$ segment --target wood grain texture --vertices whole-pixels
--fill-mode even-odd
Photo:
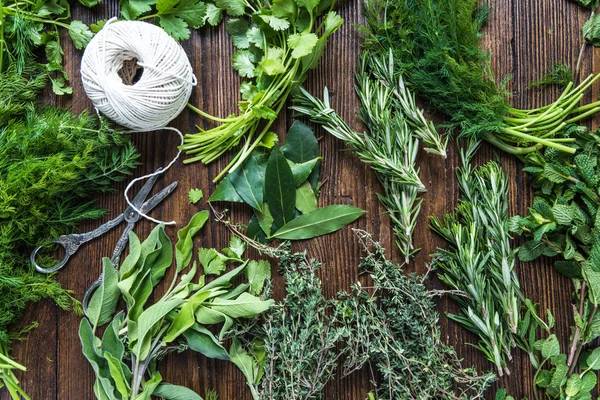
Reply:
[[[493,68],[498,78],[510,74],[511,103],[521,108],[537,107],[556,98],[557,89],[530,90],[527,83],[539,79],[554,62],[563,62],[574,67],[581,44],[580,29],[590,13],[565,0],[487,0],[492,10],[483,45],[491,50]],[[376,196],[381,189],[373,173],[337,140],[320,129],[316,129],[325,161],[322,172],[323,187],[319,205],[350,204],[366,209],[368,214],[352,225],[334,234],[293,245],[298,249],[307,248],[312,256],[325,262],[320,274],[327,295],[332,296],[359,280],[357,266],[361,251],[349,228],[360,228],[372,232],[392,254],[394,260],[401,260],[394,246],[390,222]],[[13,355],[30,369],[19,376],[23,386],[34,400],[66,400],[93,399],[93,372],[81,353],[77,333],[80,317],[61,311],[48,301],[28,308],[21,325],[36,319],[41,326],[15,347]],[[237,111],[239,78],[231,68],[232,45],[223,25],[216,28],[204,28],[183,44],[199,81],[190,102],[213,115],[224,116]],[[356,115],[358,104],[353,88],[353,72],[361,42],[354,25],[361,23],[360,0],[345,0],[338,8],[346,23],[332,38],[318,67],[310,73],[306,86],[311,93],[320,94],[325,84],[330,89],[332,107],[356,130],[364,129]],[[451,146],[449,157],[444,160],[422,153],[419,160],[422,180],[427,188],[415,237],[416,245],[423,249],[407,270],[425,272],[430,253],[445,243],[429,231],[427,215],[441,216],[455,207],[459,195],[453,171],[459,162],[455,146]],[[207,359],[189,352],[168,357],[162,362],[161,371],[166,381],[187,386],[202,394],[209,388],[216,388],[222,400],[250,399],[243,376],[231,363]],[[546,260],[518,266],[518,272],[526,295],[551,310],[557,318],[557,329],[564,350],[569,335],[571,283],[557,273]],[[197,205],[188,204],[187,193],[191,188],[202,188],[206,199],[216,186],[211,181],[226,164],[226,159],[207,166],[199,164],[184,165],[180,162],[158,179],[157,189],[177,180],[179,184],[177,192],[153,212],[155,218],[178,221],[180,227],[199,209],[206,207],[205,199]],[[57,279],[80,299],[86,289],[97,277],[101,269],[100,258],[110,254],[120,234],[118,229],[81,248]],[[133,133],[133,139],[141,154],[142,165],[134,172],[137,177],[166,164],[175,154],[179,139],[171,132]],[[528,179],[515,159],[484,146],[477,156],[477,163],[498,158],[510,177],[510,214],[526,212],[533,196]],[[442,315],[445,311],[456,312],[457,306],[446,297],[438,301],[444,339],[455,347],[465,366],[475,365],[479,371],[491,369],[491,365],[470,345],[476,339]],[[45,102],[80,111],[92,108],[82,89],[79,74],[81,52],[73,49],[65,36],[65,58],[74,89],[73,96],[57,99],[46,91]],[[360,371],[327,386],[324,399],[364,400],[370,387],[368,371]],[[511,375],[498,383],[516,397],[531,396],[532,369],[524,355],[516,350]],[[208,223],[196,245],[221,248],[227,246],[229,235],[226,228],[213,220]],[[118,15],[117,1],[105,0],[104,4],[91,11],[82,7],[74,7],[74,17],[87,22]],[[112,218],[125,208],[122,194],[125,184],[119,184],[114,193],[98,199],[109,211],[105,219]],[[195,124],[207,128],[209,124],[186,109],[172,124],[183,132],[193,132]],[[600,59],[588,46],[582,64],[582,75],[600,70]],[[274,127],[283,142],[285,130],[293,123],[292,113],[286,110]],[[233,221],[246,222],[249,214],[245,207],[234,206],[231,213]],[[136,227],[136,233],[144,238],[153,226],[142,220]],[[91,221],[80,225],[80,231],[88,231],[104,221]],[[277,297],[283,294],[283,279],[277,276],[275,281]],[[597,84],[586,100],[599,97],[600,90]],[[431,278],[432,288],[443,288],[438,280]],[[0,400],[9,399],[6,391],[0,388]],[[174,237],[174,228],[168,228],[169,234]]]

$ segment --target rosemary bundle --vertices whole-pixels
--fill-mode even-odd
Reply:
[[[473,143],[462,153],[463,167],[456,172],[461,194],[461,198],[456,213],[447,214],[442,221],[435,217],[431,217],[431,228],[448,242],[452,248],[446,250],[440,249],[433,257],[433,266],[441,269],[440,279],[452,289],[465,294],[454,296],[461,306],[461,313],[450,317],[478,336],[479,340],[478,347],[495,366],[500,376],[508,369],[508,363],[512,358],[512,348],[518,343],[514,337],[518,331],[521,309],[524,299],[520,289],[519,281],[514,269],[516,251],[511,248],[508,219],[507,177],[497,163],[490,162],[480,168],[473,168],[470,161],[479,144]]]
[[[425,151],[445,157],[447,141],[440,136],[431,122],[425,118],[422,111],[416,105],[415,98],[407,89],[397,68],[393,54],[380,58],[365,50],[361,55],[359,69],[356,79],[356,91],[361,102],[360,116],[369,130],[364,133],[354,132],[335,112],[330,106],[327,89],[324,90],[324,97],[322,101],[311,95],[303,88],[295,98],[296,104],[292,109],[310,117],[312,121],[319,123],[329,132],[346,143],[360,158],[374,169],[383,187],[383,193],[378,196],[391,218],[399,247],[407,263],[419,249],[415,248],[412,237],[422,201],[418,194],[427,190],[419,178],[416,162],[421,139],[426,144]]]

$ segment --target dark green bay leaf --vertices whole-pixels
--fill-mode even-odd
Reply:
[[[231,182],[229,175],[224,178],[221,181],[215,189],[215,190],[209,198],[208,202],[219,201],[238,202],[243,203],[244,201],[237,192]]]
[[[292,161],[288,160],[288,164],[289,164],[293,174],[296,186],[299,186],[307,180],[316,165],[320,162],[321,158],[317,158],[301,163],[296,163]]]
[[[234,171],[229,175],[231,183],[239,195],[245,202],[255,209],[261,210],[263,202],[264,182],[260,173],[258,164],[254,157],[248,157],[241,166]]]
[[[333,232],[352,222],[365,213],[365,211],[356,207],[344,205],[333,205],[322,208],[319,208],[308,213],[302,215],[283,226],[276,232],[272,236],[272,238],[296,240],[312,238]]]
[[[275,144],[268,161],[265,176],[265,197],[275,224],[280,227],[286,224],[294,218],[295,202],[295,190],[296,186],[291,169],[279,146]]]
[[[295,121],[290,128],[287,134],[285,143],[281,150],[286,157],[288,159],[296,163],[303,163],[311,160],[320,157],[320,151],[318,142],[312,130],[305,124],[299,121]]]

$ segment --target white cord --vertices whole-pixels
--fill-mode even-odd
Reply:
[[[97,113],[103,115],[135,132],[144,132],[165,129],[177,131],[183,145],[183,136],[179,130],[165,126],[183,111],[189,99],[192,89],[197,83],[188,58],[181,46],[162,29],[152,24],[138,21],[122,21],[114,22],[114,18],[107,22],[103,28],[89,43],[84,53],[81,64],[81,77],[84,89],[94,105]],[[132,85],[125,84],[119,74],[125,63],[134,59],[144,69],[140,79]],[[143,217],[157,223],[163,222],[146,215],[131,203],[128,196],[128,191],[135,182],[163,173],[177,161],[181,153],[180,149],[176,156],[163,170],[134,179],[128,185],[124,193],[127,204]],[[176,222],[172,221],[164,224],[172,225]]]

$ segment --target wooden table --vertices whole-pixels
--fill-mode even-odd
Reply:
[[[488,0],[492,10],[483,45],[491,50],[493,67],[498,78],[511,74],[512,105],[522,108],[536,107],[557,98],[558,89],[530,90],[527,83],[538,79],[555,61],[574,66],[581,45],[580,28],[590,14],[570,0]],[[42,302],[28,308],[22,324],[37,320],[41,326],[29,334],[24,342],[15,345],[13,356],[28,367],[27,373],[21,374],[23,387],[34,400],[68,400],[93,399],[93,371],[82,354],[77,332],[80,317],[59,310],[52,302]],[[390,222],[376,196],[381,189],[372,171],[349,152],[344,152],[342,143],[320,129],[316,129],[324,159],[322,178],[324,185],[318,204],[351,204],[367,210],[367,215],[351,226],[372,232],[393,254],[394,260],[401,260],[394,246]],[[214,115],[224,116],[237,110],[239,78],[231,68],[232,45],[223,24],[216,28],[203,28],[182,44],[189,56],[199,83],[192,95],[191,103]],[[312,93],[320,94],[324,85],[329,87],[333,107],[355,130],[363,129],[356,115],[358,104],[353,88],[353,68],[360,50],[360,39],[354,26],[361,22],[360,0],[346,0],[337,8],[347,23],[332,38],[317,69],[310,73],[306,86]],[[415,237],[416,245],[423,249],[406,271],[424,272],[431,252],[445,243],[429,231],[427,217],[432,214],[441,216],[455,207],[458,194],[453,172],[459,161],[454,144],[446,161],[422,153],[420,157],[421,177],[427,188]],[[222,400],[251,399],[242,374],[229,362],[213,360],[188,352],[163,359],[160,369],[166,381],[187,386],[202,394],[209,388],[216,388]],[[361,250],[349,226],[335,234],[296,244],[295,249],[306,248],[325,263],[320,272],[326,294],[330,296],[359,280],[357,265]],[[556,272],[548,261],[544,260],[519,266],[518,271],[525,294],[553,312],[557,319],[557,331],[566,349],[572,315],[570,303],[571,283]],[[158,181],[157,188],[179,180],[178,190],[152,214],[157,218],[179,221],[179,228],[197,211],[207,207],[205,201],[193,206],[187,200],[187,190],[198,187],[209,195],[215,187],[211,180],[227,162],[221,160],[207,167],[198,163],[184,166],[180,161]],[[58,280],[79,298],[100,273],[100,258],[110,254],[121,232],[115,230],[81,249],[66,268],[58,274]],[[134,141],[142,155],[142,165],[134,172],[137,177],[166,164],[174,156],[179,139],[172,132],[134,133]],[[525,213],[532,199],[532,190],[520,164],[514,158],[484,147],[477,156],[478,162],[499,158],[511,181],[510,195],[511,213]],[[92,108],[82,89],[79,72],[81,52],[73,49],[66,37],[65,59],[74,90],[73,96],[56,97],[47,91],[45,102],[78,111]],[[443,316],[440,320],[445,341],[455,346],[466,366],[474,365],[481,371],[492,367],[470,343],[476,338]],[[364,399],[370,387],[366,370],[328,385],[324,399]],[[511,375],[498,383],[515,396],[531,396],[532,368],[522,352],[516,351]],[[224,226],[212,219],[203,230],[198,246],[222,248],[227,245],[229,234]],[[105,4],[91,11],[82,7],[74,7],[74,18],[87,22],[118,15],[117,1],[105,0]],[[106,220],[124,210],[121,183],[114,194],[101,197],[98,201],[109,210]],[[197,115],[186,110],[172,124],[184,132],[193,132],[194,125],[203,123]],[[582,62],[583,75],[600,70],[600,60],[588,46]],[[293,120],[291,111],[285,111],[274,128],[282,138]],[[243,207],[233,207],[231,218],[237,222],[246,222],[250,212]],[[439,312],[458,310],[451,300],[439,299]],[[144,238],[153,226],[145,220],[137,225],[137,234]],[[283,279],[277,275],[275,282],[277,296],[283,293]],[[85,232],[103,221],[89,221],[79,228]],[[597,84],[585,100],[599,97]],[[430,286],[441,289],[440,281],[432,277]],[[0,389],[0,399],[9,399],[6,391]],[[173,239],[175,230],[169,227],[168,231]]]

